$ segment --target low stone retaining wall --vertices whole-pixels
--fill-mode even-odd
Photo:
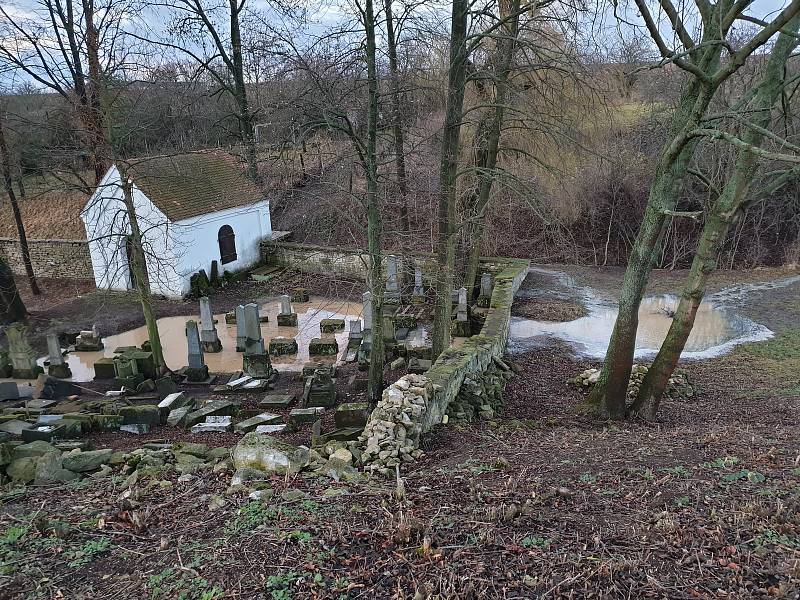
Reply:
[[[475,396],[485,395],[489,406],[496,405],[498,389],[507,378],[508,367],[501,360],[507,344],[513,299],[527,273],[529,261],[507,260],[503,269],[494,276],[494,285],[490,304],[480,333],[467,339],[461,347],[448,349],[441,354],[422,379],[411,381],[405,376],[385,390],[382,399],[371,415],[361,439],[367,450],[362,457],[368,468],[386,473],[394,466],[419,455],[418,446],[419,436],[443,422],[450,406],[458,397],[466,378],[469,386],[461,399],[464,403],[476,405]],[[424,393],[420,394],[417,388],[423,385]]]
[[[366,276],[370,262],[369,256],[364,250],[333,247],[268,239],[261,241],[261,259],[266,265],[289,267],[308,273],[320,273],[352,279],[366,280]],[[398,274],[402,284],[413,285],[413,272],[415,264],[422,268],[423,284],[427,287],[432,285],[436,267],[434,255],[430,253],[415,253],[411,259],[413,264],[403,265],[403,259],[398,253]],[[505,269],[509,259],[485,257],[481,259],[481,271],[490,271],[493,275]],[[402,282],[403,273],[407,274],[408,281]],[[384,270],[386,262],[384,255]]]
[[[28,243],[33,269],[36,276],[47,278],[80,279],[93,279],[94,277],[88,244],[85,240],[29,239]],[[15,275],[24,275],[25,271],[19,241],[11,238],[0,238],[0,256],[4,257]]]

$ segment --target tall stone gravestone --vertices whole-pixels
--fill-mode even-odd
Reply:
[[[384,300],[388,303],[399,303],[401,295],[398,277],[398,266],[397,257],[393,255],[389,255],[387,258],[387,275],[385,295]]]
[[[73,376],[71,370],[63,356],[57,334],[52,333],[47,335],[48,357],[49,363],[48,370],[48,374],[54,377],[65,379]]]
[[[414,274],[414,286],[412,294],[412,302],[416,304],[424,303],[425,299],[425,291],[423,285],[422,269],[420,265],[415,265]]]
[[[456,318],[453,324],[453,335],[457,337],[469,337],[471,334],[471,327],[468,316],[467,295],[467,289],[463,287],[458,290],[458,303],[457,307]]]
[[[491,274],[487,272],[482,274],[480,281],[480,291],[477,300],[477,305],[483,308],[487,308],[490,306],[492,290],[492,285]]]
[[[298,323],[297,314],[292,311],[291,303],[289,295],[283,294],[280,298],[280,310],[277,319],[278,326],[283,326],[296,327]]]
[[[371,330],[372,326],[372,313],[371,292],[366,292],[362,295],[363,309],[362,313],[363,319],[363,327],[365,331]]]
[[[222,345],[219,339],[210,305],[209,298],[204,296],[199,299],[201,323],[200,338],[201,345],[204,352],[215,353],[222,351]]]
[[[33,379],[43,372],[43,368],[37,365],[36,361],[37,357],[36,353],[27,340],[27,327],[20,323],[15,323],[7,327],[5,331],[9,346],[9,357],[12,367],[12,377],[22,379]]]
[[[194,320],[189,320],[186,324],[186,332],[188,351],[188,366],[185,372],[188,381],[193,382],[201,382],[209,380],[208,368],[205,364],[203,350],[197,324]]]
[[[258,304],[251,303],[244,306],[244,325],[245,343],[243,361],[243,371],[248,375],[255,378],[264,379],[268,378],[274,373],[269,356],[267,352],[261,334]]]
[[[237,329],[236,340],[236,352],[244,352],[245,348],[246,335],[245,322],[245,307],[242,305],[238,305],[235,310],[235,320]]]

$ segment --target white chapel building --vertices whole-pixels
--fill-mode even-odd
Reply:
[[[237,158],[223,151],[205,151],[130,160],[125,163],[124,169],[133,185],[133,201],[143,240],[151,292],[170,297],[181,297],[190,291],[190,277],[201,269],[210,274],[212,261],[217,260],[220,275],[226,271],[238,271],[258,262],[260,241],[272,232],[268,200],[260,189],[246,177]],[[101,289],[128,290],[134,288],[129,261],[130,251],[130,227],[124,205],[120,168],[115,164],[109,169],[80,215],[86,229],[96,286]]]

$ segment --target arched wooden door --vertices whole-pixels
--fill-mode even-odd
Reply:
[[[224,225],[219,229],[218,236],[218,241],[220,252],[220,261],[222,265],[237,260],[236,246],[235,243],[235,235],[232,228],[228,225]]]

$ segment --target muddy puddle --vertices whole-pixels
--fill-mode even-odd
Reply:
[[[298,327],[279,327],[276,322],[280,306],[279,299],[260,305],[260,314],[269,316],[269,322],[261,323],[261,330],[266,346],[271,338],[279,336],[297,339],[299,350],[296,355],[271,357],[272,364],[279,370],[290,371],[300,371],[304,363],[309,362],[308,345],[311,339],[320,336],[320,321],[327,318],[352,319],[361,318],[362,304],[312,297],[309,303],[295,303],[291,306],[298,316]],[[114,357],[114,349],[123,346],[140,346],[147,338],[147,329],[143,326],[124,333],[103,337],[105,349],[100,352],[73,352],[66,356],[75,381],[91,381],[94,376],[94,362],[103,357]],[[199,322],[199,315],[192,316],[165,317],[157,321],[166,363],[173,371],[187,365],[187,343],[185,335],[185,323],[192,318]],[[236,325],[226,325],[224,314],[215,315],[217,331],[223,346],[222,353],[205,353],[204,358],[211,372],[233,372],[242,369],[242,353],[236,352]],[[347,329],[336,334],[341,356],[347,344]],[[337,361],[339,357],[315,357],[315,360],[331,362]]]
[[[512,352],[521,352],[533,345],[541,345],[543,340],[554,338],[570,343],[578,353],[595,358],[604,357],[617,316],[617,305],[593,293],[591,288],[581,287],[561,273],[538,269],[534,272],[538,277],[553,276],[556,287],[543,293],[559,297],[570,296],[581,301],[590,313],[586,316],[569,322],[539,321],[516,317],[512,318],[509,346]],[[738,344],[769,339],[773,334],[769,329],[735,312],[720,301],[727,296],[722,292],[709,297],[699,308],[693,330],[681,357],[699,359],[712,357],[725,353]],[[641,303],[635,353],[637,357],[651,356],[657,352],[667,333],[672,321],[672,316],[678,304],[678,297],[674,295],[646,297]]]

